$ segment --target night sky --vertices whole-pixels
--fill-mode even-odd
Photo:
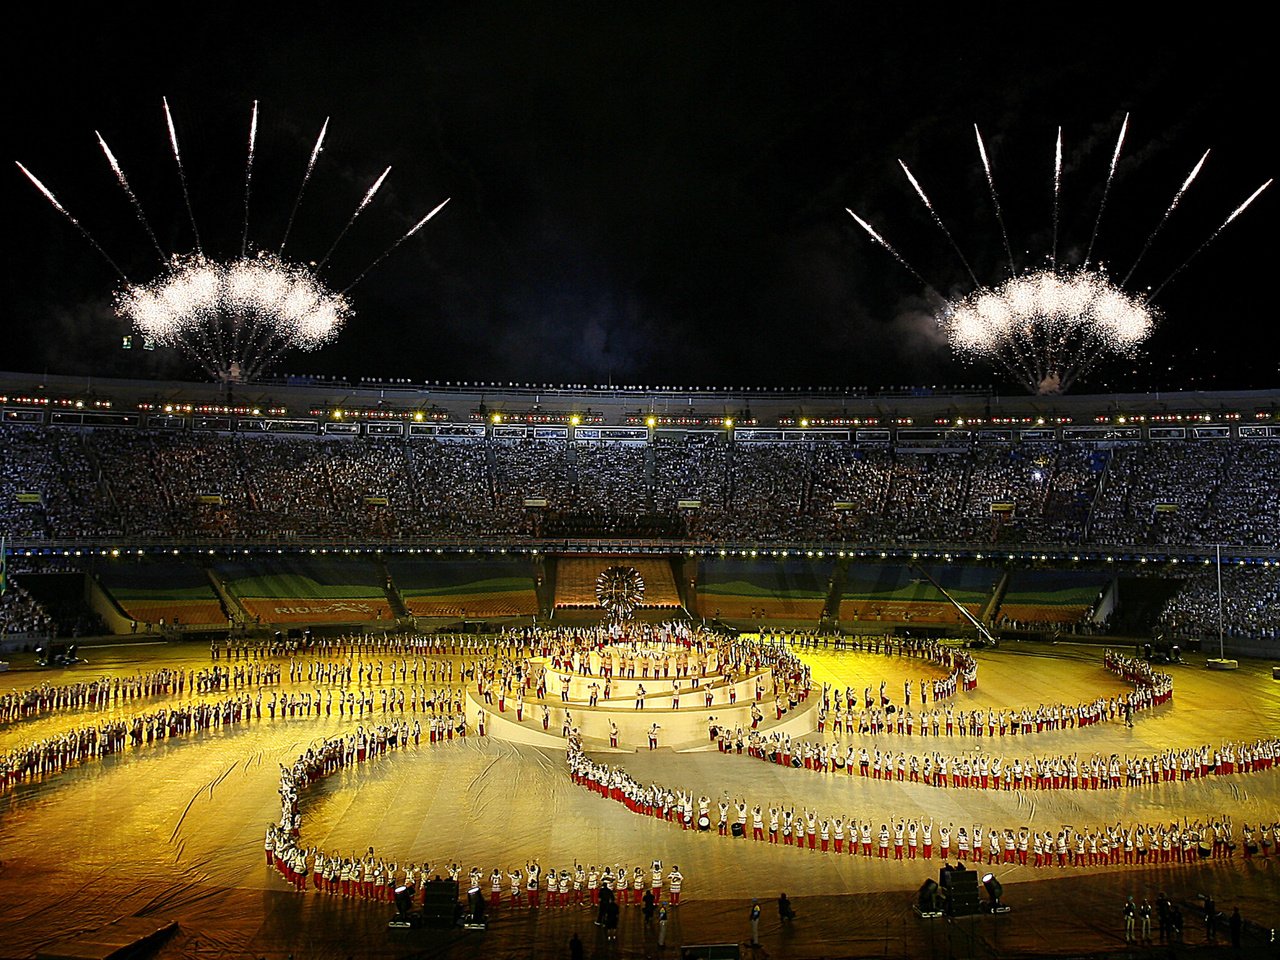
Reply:
[[[1276,174],[1274,49],[1270,33],[1215,9],[1217,23],[1116,23],[1053,7],[1052,22],[1025,4],[981,21],[932,21],[922,9],[896,19],[865,5],[711,4],[481,4],[300,6],[287,14],[261,4],[198,4],[176,21],[105,6],[94,21],[48,5],[50,20],[10,30],[5,59],[9,151],[49,185],[132,277],[150,277],[156,257],[94,141],[99,129],[120,159],[166,248],[189,250],[193,244],[165,131],[160,96],[172,103],[205,247],[229,255],[240,245],[244,158],[251,101],[262,101],[249,236],[263,248],[277,247],[311,147],[326,115],[330,134],[290,238],[291,255],[318,260],[383,166],[394,166],[387,184],[338,249],[325,276],[341,288],[413,222],[447,195],[454,199],[430,225],[352,291],[357,315],[332,347],[285,358],[282,371],[415,379],[706,385],[864,385],[1001,383],[998,373],[957,362],[937,336],[920,286],[857,228],[843,208],[861,211],[943,292],[964,292],[964,270],[913,194],[895,161],[909,163],[983,279],[998,279],[1003,252],[971,130],[982,125],[1017,257],[1033,263],[1048,249],[1053,141],[1058,123],[1065,128],[1062,249],[1077,258],[1087,244],[1121,117],[1133,111],[1128,138],[1104,216],[1096,253],[1124,273],[1201,151],[1213,147],[1209,162],[1133,281],[1158,285],[1258,184]],[[124,324],[110,313],[114,274],[12,166],[2,179],[7,240],[0,369],[125,376],[191,375],[172,352],[121,351]],[[1272,387],[1277,384],[1274,295],[1276,198],[1274,187],[1160,296],[1164,322],[1138,363],[1111,363],[1080,390]]]

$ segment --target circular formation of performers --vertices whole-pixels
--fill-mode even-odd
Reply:
[[[956,709],[953,699],[977,687],[977,661],[961,647],[920,640],[885,642],[884,655],[915,658],[940,674],[904,682],[901,701],[889,697],[887,681],[859,691],[823,685],[809,732],[769,729],[817,693],[809,666],[786,637],[732,637],[684,622],[563,629],[525,628],[486,638],[448,635],[346,636],[301,642],[229,640],[211,645],[208,667],[163,669],[13,690],[0,697],[0,724],[13,725],[63,715],[78,718],[69,728],[9,747],[0,757],[0,791],[74,766],[235,725],[324,718],[355,727],[322,740],[280,771],[281,818],[266,831],[267,861],[295,886],[338,896],[391,901],[397,888],[419,888],[434,875],[463,879],[458,863],[409,862],[373,851],[324,851],[303,843],[301,793],[319,778],[393,753],[490,733],[487,714],[512,712],[550,731],[550,707],[563,708],[562,737],[573,782],[638,814],[695,832],[824,853],[896,861],[939,858],[1057,868],[1193,862],[1202,858],[1272,856],[1280,823],[1236,823],[1222,811],[1176,821],[1120,820],[1093,825],[945,823],[927,817],[828,811],[641,783],[620,767],[595,760],[569,711],[705,711],[709,739],[723,756],[739,755],[817,774],[895,781],[961,791],[1112,790],[1271,771],[1280,748],[1280,737],[1208,743],[1124,756],[1099,752],[997,755],[971,741],[1013,743],[1039,732],[1088,729],[1104,722],[1128,722],[1172,699],[1173,679],[1144,662],[1106,651],[1102,666],[1133,689],[1076,704]],[[643,896],[678,905],[684,878],[676,866],[595,863],[586,856],[551,868],[533,861],[464,873],[473,888],[487,887],[491,901],[529,907],[638,902]],[[741,687],[749,721],[721,724],[709,710],[735,702]],[[886,746],[886,737],[935,738],[932,750]],[[971,738],[969,750],[942,749],[957,737]],[[641,742],[620,743],[612,721],[611,748],[639,748]],[[648,728],[648,747],[658,746],[657,719]]]

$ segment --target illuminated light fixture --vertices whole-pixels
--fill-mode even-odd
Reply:
[[[572,414],[569,419],[570,424],[575,427],[581,424],[581,417],[576,414]]]
[[[496,412],[491,415],[491,421],[493,424],[497,424],[501,423],[503,418],[501,413]]]
[[[1000,903],[1003,890],[1002,884],[996,879],[992,873],[987,873],[982,878],[982,883],[990,899],[987,910],[992,913],[1001,913],[1008,912],[1009,908]]]
[[[734,425],[734,420],[730,417],[726,417],[723,421],[723,426],[727,429],[731,429]]]
[[[657,423],[657,418],[651,415],[646,418],[645,422],[647,427],[652,428],[656,427]]]

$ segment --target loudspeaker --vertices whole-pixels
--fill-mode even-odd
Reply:
[[[953,916],[966,916],[980,913],[979,877],[976,871],[968,870],[952,870],[946,874],[944,883],[948,894],[948,913]]]
[[[459,885],[458,881],[442,880],[440,881],[429,881],[424,884],[422,915],[424,925],[430,927],[453,927],[458,907]]]

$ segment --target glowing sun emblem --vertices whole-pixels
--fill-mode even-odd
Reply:
[[[635,567],[616,565],[607,568],[601,572],[596,581],[596,595],[599,605],[608,612],[611,618],[619,620],[629,619],[642,604],[645,590],[644,579]]]

